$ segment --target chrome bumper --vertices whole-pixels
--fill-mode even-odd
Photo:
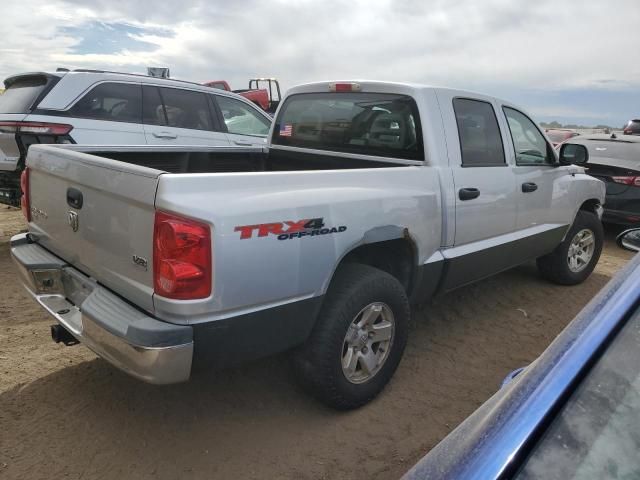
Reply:
[[[133,307],[110,291],[37,244],[30,242],[26,234],[20,234],[11,238],[11,254],[27,290],[54,318],[82,343],[113,365],[138,379],[155,384],[170,384],[189,380],[193,355],[193,336],[191,327],[175,325],[160,321]]]

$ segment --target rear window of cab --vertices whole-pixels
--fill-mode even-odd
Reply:
[[[424,160],[424,151],[418,110],[415,101],[409,96],[392,94],[342,92],[340,93],[316,93],[292,95],[285,102],[278,115],[273,132],[272,144],[285,146],[364,155],[415,160]]]

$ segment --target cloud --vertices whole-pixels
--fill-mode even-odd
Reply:
[[[6,7],[0,25],[3,36],[0,67],[0,78],[19,71],[49,69],[59,66],[114,69],[143,72],[146,66],[170,66],[173,76],[199,81],[227,78],[235,88],[244,87],[251,76],[278,76],[286,87],[306,81],[334,78],[369,78],[426,83],[485,91],[502,96],[501,91],[526,92],[581,90],[637,91],[640,86],[640,63],[625,53],[626,46],[639,44],[640,9],[636,0],[620,0],[613,5],[599,1],[575,2],[487,0],[483,1],[363,0],[275,0],[267,2],[257,0],[219,1],[182,0],[178,9],[173,1],[135,2],[128,0],[97,0],[91,4],[78,0],[23,1],[20,8]]]

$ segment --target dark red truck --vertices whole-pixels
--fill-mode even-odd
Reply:
[[[233,92],[243,96],[253,102],[264,110],[270,113],[274,113],[280,101],[281,95],[279,84],[276,78],[256,78],[249,80],[249,89],[232,90],[226,80],[220,80],[205,82],[204,85],[211,87]],[[260,88],[262,83],[266,88]]]

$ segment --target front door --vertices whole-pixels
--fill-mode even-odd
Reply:
[[[212,95],[211,97],[218,107],[226,128],[230,144],[240,146],[266,146],[267,142],[267,136],[271,125],[271,121],[267,116],[251,105],[239,100],[221,95]]]
[[[528,237],[535,238],[520,254],[526,259],[546,254],[555,248],[561,241],[572,220],[574,212],[574,204],[571,192],[571,171],[574,167],[566,166],[559,166],[552,148],[534,122],[523,113],[509,106],[504,106],[503,110],[508,126],[513,147],[511,152],[515,157],[515,177],[517,193],[517,229],[527,232]]]

